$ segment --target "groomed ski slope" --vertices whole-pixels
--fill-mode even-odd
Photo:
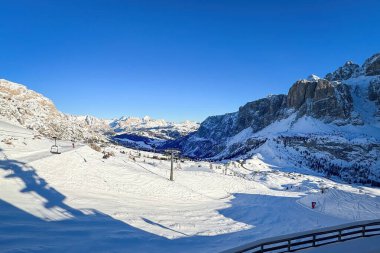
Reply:
[[[175,169],[175,182],[168,181],[170,162],[151,158],[156,154],[136,151],[116,146],[103,147],[107,151],[113,151],[116,155],[108,159],[102,159],[103,154],[81,143],[74,150],[69,142],[59,142],[63,147],[61,155],[53,155],[48,152],[53,141],[43,138],[36,138],[31,131],[0,122],[0,133],[0,252],[216,252],[263,238],[359,220],[380,218],[380,189],[359,186],[352,186],[328,180],[311,171],[295,171],[272,166],[257,156],[248,161],[230,163],[226,172],[225,165],[202,162],[184,161]],[[317,201],[317,209],[310,209],[311,201]],[[320,194],[320,187],[329,188],[324,194]]]

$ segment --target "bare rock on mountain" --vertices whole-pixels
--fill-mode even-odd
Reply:
[[[368,89],[368,98],[369,100],[374,102],[376,106],[377,111],[376,109],[375,115],[379,120],[380,118],[380,78],[379,78],[371,81],[369,86]]]
[[[343,66],[338,68],[338,69],[331,73],[328,73],[325,77],[325,79],[331,81],[346,80],[357,75],[358,75],[359,71],[360,71],[360,67],[359,65],[354,63],[351,61],[347,61]]]
[[[362,67],[365,74],[365,75],[369,76],[380,75],[380,53],[374,55],[365,61]]]
[[[272,95],[272,96],[247,103],[247,104],[239,108],[237,122],[237,126],[235,132],[236,133],[240,132],[250,126],[254,132],[258,131],[262,129],[277,120],[281,119],[285,115],[285,111],[287,102],[287,95]]]
[[[380,75],[380,53],[377,53],[372,56],[366,60],[362,66],[360,66],[356,64],[351,61],[346,62],[343,66],[339,67],[338,69],[331,73],[328,73],[325,77],[326,80],[333,81],[343,81],[348,79],[351,78],[357,77],[361,75],[370,76]]]
[[[300,80],[295,83],[290,89],[288,93],[287,100],[287,106],[290,107],[294,107],[292,108],[298,109],[303,105],[306,103],[307,99],[313,98],[317,82],[310,81],[306,80]]]
[[[301,117],[305,115],[314,117],[319,119],[323,119],[327,122],[331,122],[337,119],[350,119],[353,107],[353,103],[349,88],[347,85],[336,82],[331,82],[324,79],[319,79],[316,81],[311,81],[305,80],[297,81],[290,89],[287,98],[287,106],[298,110],[298,116]]]
[[[374,101],[379,105],[380,105],[380,80],[378,79],[372,81],[371,82],[368,88],[368,96],[369,100]]]

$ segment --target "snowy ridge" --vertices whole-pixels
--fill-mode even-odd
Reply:
[[[325,79],[312,75],[308,78],[296,82],[289,90],[288,95],[277,95],[251,102],[239,108],[238,112],[217,116],[210,117],[201,123],[200,130],[173,144],[183,150],[186,155],[193,157],[200,157],[211,160],[246,159],[259,154],[268,162],[283,167],[309,168],[329,176],[337,176],[349,182],[369,183],[375,185],[380,185],[380,115],[380,55],[376,54],[370,58],[361,66],[348,62],[332,74],[327,75]]]

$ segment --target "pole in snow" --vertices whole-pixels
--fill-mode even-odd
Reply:
[[[172,151],[171,156],[171,166],[170,177],[170,181],[174,181],[173,174],[174,169],[173,166],[174,155]]]
[[[170,177],[170,181],[174,181],[174,159],[176,154],[177,156],[180,152],[179,150],[175,149],[169,149],[165,151],[170,154],[171,158],[171,164]]]

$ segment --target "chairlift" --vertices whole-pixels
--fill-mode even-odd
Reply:
[[[57,137],[53,137],[54,141],[54,145],[51,146],[50,152],[53,154],[61,154],[59,151],[59,149],[56,143]]]

